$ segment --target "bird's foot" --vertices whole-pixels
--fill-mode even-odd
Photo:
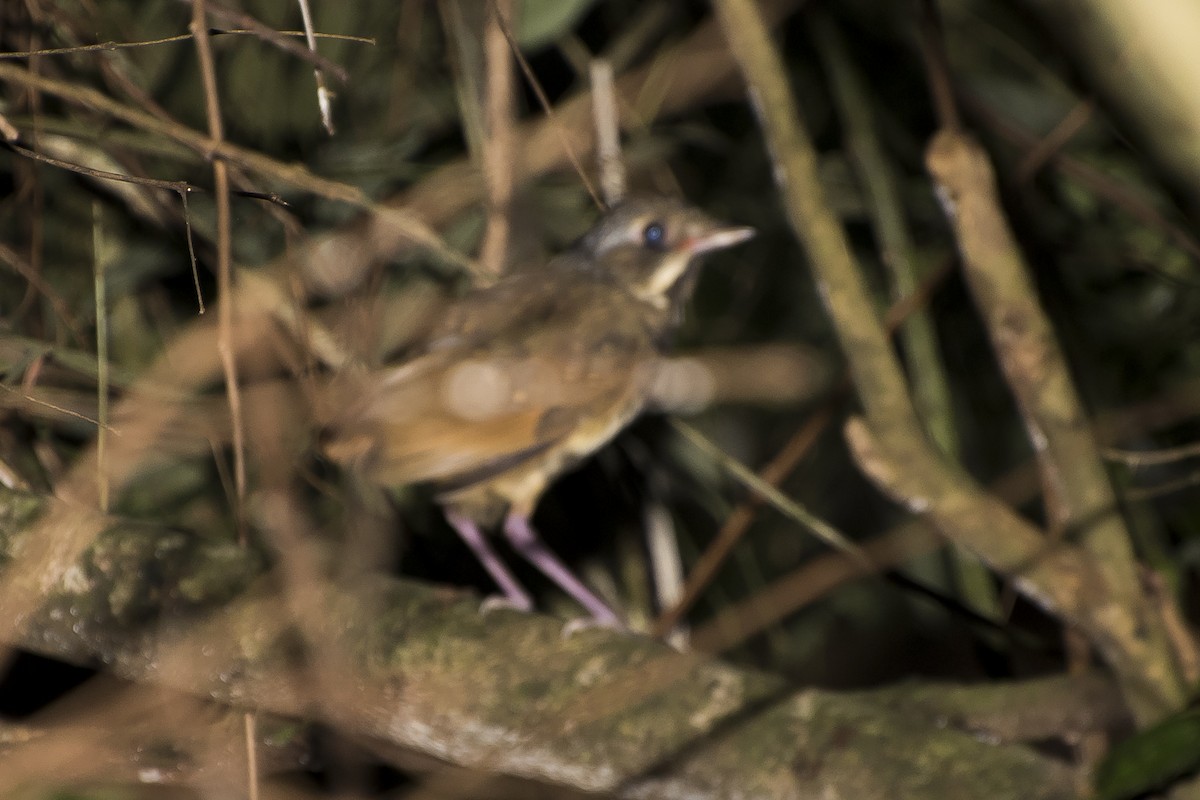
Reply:
[[[594,616],[580,617],[568,621],[563,627],[561,635],[564,640],[586,630],[603,629],[629,633],[629,626],[622,620],[614,615],[601,617]]]
[[[506,610],[527,613],[533,610],[532,602],[527,598],[518,598],[503,594],[487,596],[480,605],[480,613],[486,615],[496,611]]]

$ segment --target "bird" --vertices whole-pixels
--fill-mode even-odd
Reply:
[[[514,551],[575,599],[599,626],[623,627],[622,619],[546,546],[530,522],[539,499],[554,480],[604,446],[650,405],[655,366],[667,350],[694,282],[700,256],[745,242],[755,229],[723,223],[673,197],[630,198],[610,208],[573,246],[544,263],[513,270],[489,286],[471,290],[452,302],[413,350],[398,364],[343,380],[330,402],[320,442],[327,458],[382,486],[432,483],[447,520],[503,592],[496,603],[529,612],[534,606],[531,596],[492,547],[485,532],[498,527]]]

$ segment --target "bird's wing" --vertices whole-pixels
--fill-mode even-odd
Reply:
[[[482,479],[534,459],[554,448],[566,448],[580,456],[611,438],[639,408],[643,394],[641,365],[655,354],[651,338],[636,310],[626,307],[604,287],[575,282],[558,290],[554,304],[523,303],[523,310],[544,312],[509,320],[492,341],[473,330],[435,340],[425,354],[391,370],[364,376],[341,389],[325,442],[325,451],[334,459],[356,465],[379,483],[401,484],[428,480],[457,483]]]
[[[561,275],[528,272],[509,275],[496,284],[481,290],[475,290],[453,300],[445,309],[437,323],[431,328],[418,352],[422,354],[444,350],[463,351],[486,345],[500,338],[512,338],[514,329],[528,328],[537,320],[567,311],[561,296]]]

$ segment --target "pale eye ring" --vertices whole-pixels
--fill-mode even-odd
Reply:
[[[664,225],[660,222],[656,221],[652,221],[645,226],[642,233],[643,244],[650,249],[659,250],[665,249],[666,243],[666,231]]]

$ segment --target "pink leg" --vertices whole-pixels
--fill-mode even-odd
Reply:
[[[512,607],[525,611],[532,611],[533,605],[530,596],[508,569],[488,543],[476,523],[468,517],[459,513],[447,512],[446,516],[451,525],[492,577],[503,593],[505,598]]]
[[[588,610],[595,621],[603,625],[618,627],[623,625],[619,617],[598,597],[590,590],[545,546],[524,515],[513,513],[505,519],[504,533],[515,550]]]

